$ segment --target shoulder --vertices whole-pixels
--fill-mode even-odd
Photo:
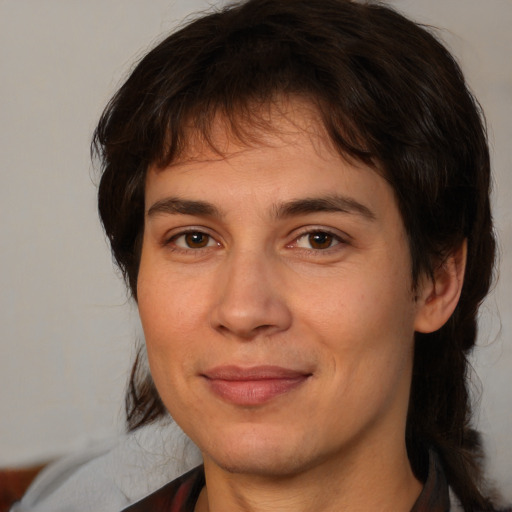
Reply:
[[[142,498],[201,463],[201,458],[197,449],[186,437],[176,425],[168,423],[150,425],[128,435],[124,435],[114,442],[97,444],[80,453],[64,458],[48,467],[38,476],[21,501],[13,506],[10,512],[98,512],[117,512]]]

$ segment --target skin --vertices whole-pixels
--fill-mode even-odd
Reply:
[[[272,113],[273,133],[261,134],[258,144],[245,145],[232,139],[221,118],[216,121],[213,135],[222,157],[196,142],[180,161],[165,169],[149,168],[146,184],[146,215],[138,284],[138,301],[152,375],[163,402],[177,422],[203,452],[206,483],[195,510],[226,511],[244,510],[409,511],[422,488],[412,473],[406,454],[404,435],[412,367],[414,330],[429,330],[442,320],[433,312],[452,281],[440,279],[439,294],[431,285],[412,290],[410,254],[402,220],[391,187],[375,170],[342,159],[326,142],[313,111],[297,101]],[[262,383],[243,377],[241,383],[226,383],[215,369],[234,367],[243,373],[268,365],[292,372],[296,379],[273,379]]]

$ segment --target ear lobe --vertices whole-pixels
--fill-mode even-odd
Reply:
[[[441,328],[449,319],[456,307],[462,290],[467,252],[467,239],[449,255],[435,271],[433,279],[425,277],[419,288],[419,292],[417,300],[417,312],[414,325],[415,331],[423,333],[431,333]]]

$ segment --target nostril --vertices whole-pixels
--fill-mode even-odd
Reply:
[[[268,330],[272,328],[273,326],[270,324],[267,324],[259,326],[254,329],[256,332],[260,332]]]
[[[238,335],[236,336],[242,339],[251,339],[264,334],[272,330],[274,326],[268,324],[260,325],[255,327],[239,328],[241,327],[236,328],[235,327],[222,324],[216,326],[217,330],[224,334],[232,333]]]

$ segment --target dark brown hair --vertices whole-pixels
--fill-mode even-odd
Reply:
[[[416,335],[414,367],[406,435],[411,466],[419,478],[424,478],[426,451],[433,446],[442,458],[449,482],[466,510],[491,508],[490,500],[483,495],[479,467],[479,440],[471,425],[471,406],[468,391],[468,354],[476,342],[477,311],[491,284],[495,247],[489,201],[490,167],[485,128],[479,106],[468,90],[459,67],[445,47],[428,31],[380,3],[339,0],[250,0],[198,18],[158,44],[138,64],[106,108],[96,130],[93,145],[101,161],[103,172],[99,189],[99,212],[115,258],[135,298],[144,218],[144,180],[149,164],[166,165],[175,160],[186,150],[189,133],[198,133],[209,142],[212,119],[220,113],[241,137],[249,135],[251,125],[261,125],[258,106],[267,105],[284,96],[306,98],[319,112],[325,129],[340,154],[378,168],[393,187],[409,239],[414,284],[422,273],[432,276],[444,257],[468,240],[466,276],[458,306],[446,325],[434,333]],[[132,430],[166,413],[146,368],[142,368],[137,357],[127,395],[128,426]]]

